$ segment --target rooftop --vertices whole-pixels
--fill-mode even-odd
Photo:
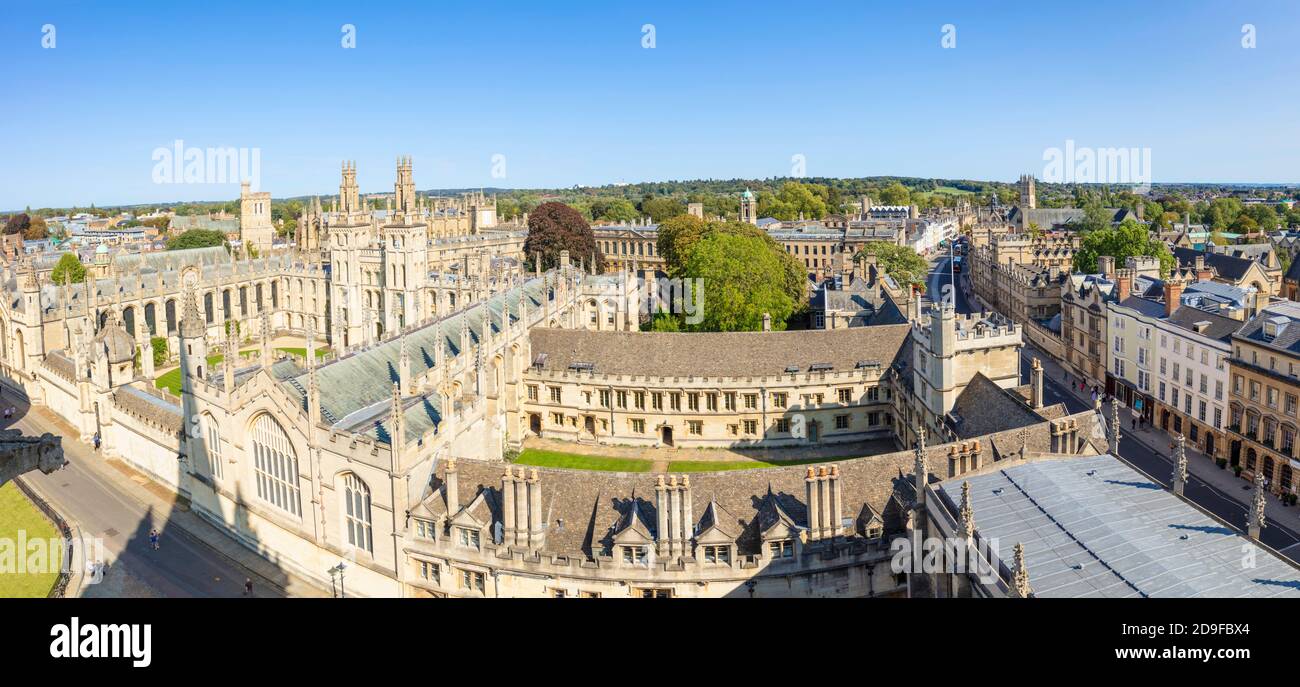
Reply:
[[[968,478],[976,527],[982,537],[997,540],[1003,557],[1009,565],[1011,546],[1024,544],[1030,584],[1037,597],[1300,597],[1300,570],[1198,509],[1108,454],[1090,457],[1050,459],[1023,463]],[[954,480],[939,486],[954,503],[960,502],[961,482]],[[1255,565],[1248,568],[1241,562],[1253,552]]]

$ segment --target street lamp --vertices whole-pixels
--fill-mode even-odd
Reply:
[[[337,598],[345,598],[344,579],[345,564],[341,560],[337,565],[327,570],[331,576],[332,594],[334,593],[334,580],[336,574],[338,581]]]

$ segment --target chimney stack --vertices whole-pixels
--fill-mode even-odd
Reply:
[[[1180,298],[1185,286],[1184,280],[1172,276],[1165,284],[1165,314],[1166,318],[1171,317],[1181,304]]]
[[[1112,256],[1098,256],[1098,269],[1108,280],[1114,278],[1115,274],[1115,258]]]
[[[1133,272],[1128,269],[1115,270],[1116,290],[1116,298],[1117,302],[1122,302],[1127,299],[1131,292],[1133,277]]]
[[[447,503],[447,511],[449,515],[453,515],[459,511],[460,507],[458,497],[458,479],[455,462],[455,458],[448,458],[446,470],[444,476],[444,482],[445,496]]]

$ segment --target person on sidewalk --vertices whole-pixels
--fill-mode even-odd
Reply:
[[[253,583],[251,578],[246,578],[244,585],[244,596],[251,597],[253,594]]]
[[[93,444],[95,452],[99,452],[101,445],[101,438],[100,433],[96,432],[93,437]]]
[[[156,551],[160,549],[159,539],[160,539],[159,533],[157,529],[153,529],[150,533],[149,538],[152,549]]]

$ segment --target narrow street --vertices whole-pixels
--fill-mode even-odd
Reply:
[[[228,547],[240,545],[213,527],[202,522],[172,498],[165,498],[140,477],[131,477],[104,461],[91,447],[78,441],[67,428],[49,418],[43,409],[31,410],[25,400],[15,400],[12,393],[4,394],[4,404],[17,406],[16,420],[4,424],[34,435],[49,432],[62,436],[67,466],[51,474],[31,473],[22,477],[68,519],[77,523],[85,536],[103,539],[102,557],[108,568],[101,583],[84,585],[81,595],[89,597],[243,597],[245,578],[253,579],[255,596],[282,596],[290,578],[272,564],[248,551],[250,568],[236,561],[205,541],[213,541]],[[148,536],[154,528],[160,532],[160,549],[154,551]],[[173,522],[178,517],[187,517],[186,530]],[[203,542],[192,531],[203,532]],[[290,586],[296,592],[302,585]]]
[[[1194,503],[1240,529],[1245,530],[1251,484],[1219,468],[1210,459],[1192,448],[1188,448],[1189,479],[1183,494]],[[1154,428],[1132,429],[1129,409],[1120,408],[1121,427],[1120,458],[1167,488],[1171,484],[1174,462],[1170,448],[1172,437]],[[1091,408],[1090,392],[1072,389],[1059,364],[1027,342],[1022,350],[1021,379],[1029,380],[1031,360],[1037,356],[1044,365],[1044,399],[1047,404],[1063,403],[1071,414]],[[1300,516],[1295,508],[1286,509],[1271,495],[1266,513],[1268,522],[1261,535],[1262,542],[1300,563]],[[948,256],[943,256],[934,262],[929,282],[932,293],[939,293],[949,283]],[[978,312],[980,308],[967,299],[965,293],[970,287],[969,278],[958,275],[959,288],[955,289],[954,299],[958,313]],[[1104,409],[1109,422],[1108,404]]]

